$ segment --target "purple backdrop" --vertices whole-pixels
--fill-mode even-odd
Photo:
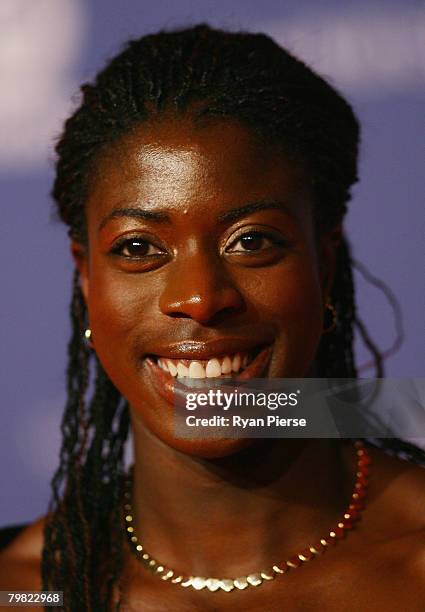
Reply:
[[[424,234],[422,161],[424,134],[420,134],[425,95],[423,85],[424,48],[421,42],[425,16],[415,0],[352,2],[329,1],[320,3],[304,1],[254,0],[182,0],[178,2],[127,0],[124,4],[109,0],[76,1],[41,0],[31,3],[24,0],[2,0],[0,15],[0,50],[2,78],[0,168],[2,196],[1,251],[1,372],[2,412],[0,440],[0,524],[31,520],[45,512],[49,493],[49,483],[58,455],[60,419],[64,403],[64,381],[71,271],[65,230],[52,220],[49,191],[52,179],[51,144],[72,104],[70,100],[81,82],[90,78],[127,38],[163,27],[173,27],[204,21],[226,28],[268,32],[327,76],[351,100],[363,126],[360,184],[356,186],[347,225],[355,257],[389,285],[402,304],[406,341],[400,350],[386,361],[386,375],[397,377],[421,377],[424,370]],[[381,294],[356,275],[360,312],[382,349],[390,347],[395,335],[393,313]],[[360,345],[356,348],[361,363],[368,359]]]

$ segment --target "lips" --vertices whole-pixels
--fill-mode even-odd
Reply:
[[[214,356],[210,354],[206,356],[206,351],[192,345],[192,351],[185,351],[184,356],[196,354],[197,359],[183,359],[183,351],[178,350],[168,351],[168,355],[150,355],[144,359],[149,376],[155,389],[168,403],[173,404],[180,398],[184,399],[190,387],[183,383],[189,383],[195,379],[205,378],[206,380],[231,379],[233,383],[261,377],[268,363],[271,353],[271,346],[262,346],[242,348],[238,351]],[[220,377],[216,369],[217,376],[206,376],[208,364],[215,359],[221,366]],[[223,363],[226,371],[230,359],[232,366],[232,372],[222,374]],[[179,363],[186,368],[178,370]],[[211,367],[216,367],[217,363],[209,368],[210,375],[212,372]],[[209,358],[202,359],[198,356],[202,355]],[[171,354],[179,356],[172,358]],[[196,373],[192,378],[191,373]]]

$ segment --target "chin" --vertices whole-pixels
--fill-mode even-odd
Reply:
[[[175,432],[174,423],[171,413],[163,415],[163,419],[159,420],[151,413],[148,413],[144,410],[140,410],[133,404],[131,407],[131,415],[133,426],[142,437],[147,439],[148,444],[154,446],[159,445],[186,455],[203,459],[214,459],[228,457],[238,453],[258,442],[258,439],[216,437],[207,439],[183,437],[179,437]]]
[[[173,449],[186,455],[203,459],[215,459],[227,457],[234,455],[253,445],[257,440],[248,438],[230,439],[205,439],[201,440],[171,437],[166,437],[160,438],[164,444]]]

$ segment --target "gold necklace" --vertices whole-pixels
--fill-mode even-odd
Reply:
[[[127,479],[124,495],[125,499],[125,520],[126,530],[132,551],[141,562],[151,571],[163,580],[184,587],[191,587],[198,591],[205,588],[213,592],[221,589],[226,592],[230,592],[235,589],[243,590],[251,586],[257,587],[292,569],[296,569],[303,564],[324,553],[326,549],[344,537],[346,533],[360,517],[361,512],[365,506],[366,487],[368,483],[369,466],[371,462],[370,455],[361,441],[355,443],[357,458],[356,479],[349,505],[342,518],[334,528],[330,530],[326,536],[313,545],[307,547],[299,553],[263,571],[235,578],[209,578],[180,574],[156,561],[145,549],[135,532],[133,525],[133,518],[131,501],[131,477]]]

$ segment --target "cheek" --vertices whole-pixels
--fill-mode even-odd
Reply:
[[[140,290],[140,279],[135,275],[131,277],[109,271],[103,274],[94,274],[90,281],[90,291],[88,303],[88,309],[90,325],[93,333],[93,340],[96,352],[104,368],[116,386],[121,386],[121,381],[128,378],[128,367],[136,364],[136,330],[140,328],[142,322],[146,322],[148,315],[149,296],[145,292]]]
[[[273,376],[284,376],[301,377],[305,375],[312,363],[322,335],[323,318],[322,291],[317,266],[308,258],[300,258],[287,265],[273,269],[256,284],[256,296],[263,296],[261,300],[257,297],[256,306],[259,316],[264,316],[273,322],[276,340],[273,362]]]

